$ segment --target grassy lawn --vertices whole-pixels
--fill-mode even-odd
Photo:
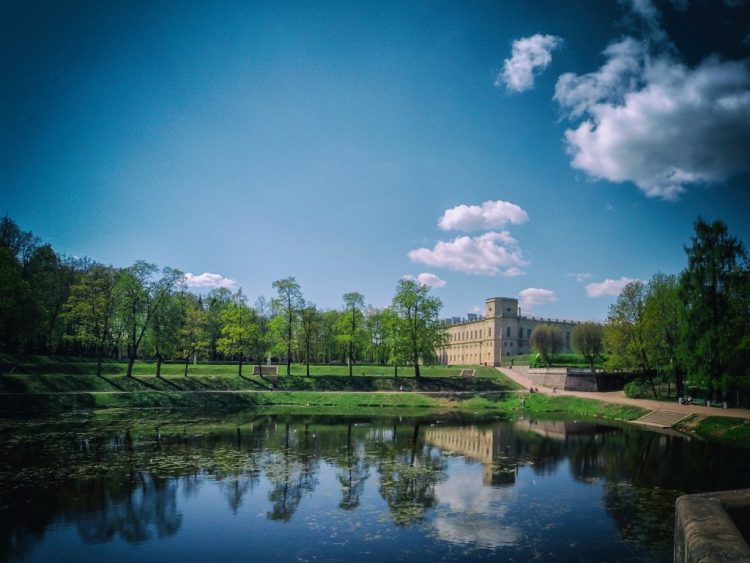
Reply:
[[[746,445],[750,445],[750,420],[715,416],[709,416],[698,423],[694,430],[698,434],[706,438],[719,440]]]

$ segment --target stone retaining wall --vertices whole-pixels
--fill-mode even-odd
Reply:
[[[750,563],[750,551],[745,534],[750,533],[748,529],[748,514],[750,510],[750,489],[680,496],[676,501],[675,522],[674,561],[680,563],[698,563],[731,562]]]
[[[589,392],[621,390],[630,375],[622,373],[609,373],[597,372],[592,374],[589,370],[584,370],[572,368],[529,368],[525,374],[536,385],[553,388],[563,389],[567,391],[578,391]]]

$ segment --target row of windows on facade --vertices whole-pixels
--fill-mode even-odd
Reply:
[[[479,338],[483,338],[483,330],[478,330],[461,333],[456,334],[456,341],[460,341],[465,340]],[[519,340],[523,338],[523,328],[519,326],[518,335]],[[511,338],[511,328],[509,325],[506,329],[506,337]],[[526,339],[530,339],[532,329],[528,327]],[[566,341],[569,341],[570,337],[570,332],[566,332]],[[491,337],[492,328],[488,328],[488,337]],[[453,341],[453,335],[449,335],[449,340]]]

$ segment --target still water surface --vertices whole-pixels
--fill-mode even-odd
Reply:
[[[21,561],[430,561],[512,560],[517,561],[671,561],[674,499],[681,494],[750,486],[747,451],[629,427],[570,421],[462,421],[433,418],[413,419],[323,418],[243,414],[220,420],[72,420],[50,425],[4,421],[0,441],[0,560]]]

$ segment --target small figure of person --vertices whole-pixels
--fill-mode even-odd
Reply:
[[[553,394],[557,392],[556,391],[557,387],[555,387],[557,386],[553,387]]]

